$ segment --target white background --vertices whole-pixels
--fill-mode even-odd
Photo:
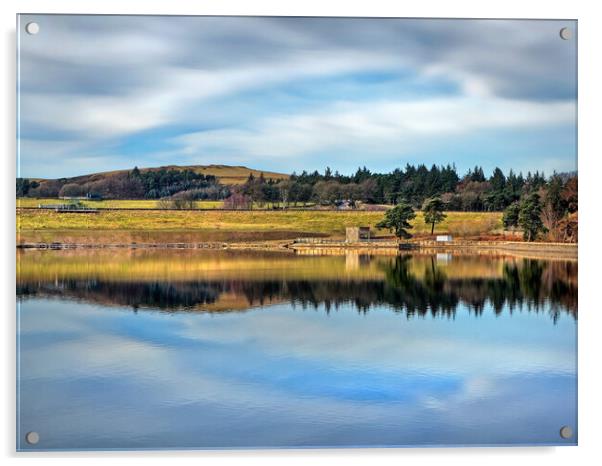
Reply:
[[[318,464],[422,464],[503,465],[528,464],[533,465],[602,464],[602,431],[600,427],[601,369],[602,311],[597,301],[600,275],[601,201],[602,172],[600,139],[602,135],[601,92],[602,20],[593,1],[544,1],[506,0],[497,2],[460,0],[446,1],[419,0],[410,2],[375,0],[307,0],[303,1],[225,0],[212,2],[176,0],[109,0],[81,1],[1,0],[2,61],[0,68],[2,110],[0,114],[0,130],[2,135],[1,176],[2,240],[0,244],[1,295],[5,304],[0,311],[3,317],[2,333],[0,338],[2,373],[0,384],[3,406],[0,427],[1,453],[9,463],[27,464],[42,459],[53,464],[95,464],[111,461],[151,464],[178,463],[227,464],[275,465]],[[552,448],[498,448],[317,450],[158,452],[50,453],[29,454],[15,453],[15,182],[15,17],[16,13],[110,13],[262,15],[450,17],[551,18],[579,20],[579,119],[580,235],[579,282],[579,446]]]

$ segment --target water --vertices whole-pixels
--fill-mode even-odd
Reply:
[[[576,386],[577,262],[521,259],[491,256],[426,254],[379,256],[301,256],[292,254],[215,251],[30,251],[19,253],[18,285],[19,321],[18,449],[80,449],[278,447],[575,444],[577,436]],[[32,447],[22,440],[29,430],[40,433],[40,442]],[[559,429],[569,424],[576,434],[569,440],[560,439]]]

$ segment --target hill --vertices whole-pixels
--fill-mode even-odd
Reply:
[[[163,170],[174,170],[179,171],[190,170],[196,173],[215,176],[221,184],[230,185],[234,185],[243,184],[248,178],[251,173],[257,178],[262,172],[265,178],[277,180],[288,179],[290,175],[274,172],[257,170],[242,166],[234,166],[210,164],[212,165],[191,165],[187,166],[171,165],[156,167],[139,168],[141,173],[152,172]],[[103,172],[73,177],[64,179],[68,183],[72,182],[80,184],[90,181],[97,181],[107,177],[111,177],[115,175],[124,174],[132,170],[114,170],[116,171]]]
[[[160,167],[137,168],[96,173],[67,178],[53,179],[17,179],[16,187],[17,197],[33,197],[46,198],[67,197],[76,198],[90,195],[107,199],[154,199],[167,198],[176,195],[193,200],[222,200],[229,196],[235,185],[243,185],[252,173],[255,178],[260,178],[262,172],[266,181],[272,180],[277,181],[289,178],[289,175],[273,172],[266,172],[241,166],[213,165],[195,165],[187,166],[169,165]]]

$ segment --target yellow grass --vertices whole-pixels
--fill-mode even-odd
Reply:
[[[262,172],[266,179],[273,179],[275,180],[288,179],[289,175],[278,173],[265,171],[261,171],[239,166],[209,165],[207,166],[191,167],[193,171],[207,175],[212,175],[217,177],[221,184],[243,184],[248,178],[251,172],[255,177],[259,177]]]
[[[159,200],[154,199],[134,200],[85,200],[79,201],[67,199],[55,198],[18,198],[15,206],[29,208],[47,205],[66,204],[79,202],[83,206],[92,208],[103,209],[160,209]],[[196,201],[194,207],[198,209],[221,209],[224,205],[224,201]],[[282,208],[283,204],[281,201],[276,203],[254,203],[254,208],[257,209],[271,210],[275,206]],[[305,205],[299,204],[295,207],[300,207],[308,208],[314,206],[314,203],[306,203]]]
[[[149,210],[129,211],[125,210],[101,211],[94,214],[72,213],[61,213],[43,210],[20,210],[17,219],[17,229],[21,231],[44,230],[134,230],[155,231],[159,230],[186,231],[200,230],[247,231],[291,230],[324,234],[336,237],[343,237],[347,226],[371,226],[377,233],[384,234],[388,232],[376,230],[375,226],[384,216],[384,212],[352,211],[168,211]],[[435,232],[445,232],[460,236],[490,234],[501,228],[501,213],[449,212],[445,221],[437,226]],[[413,234],[430,234],[430,225],[425,224],[420,212],[414,221]]]

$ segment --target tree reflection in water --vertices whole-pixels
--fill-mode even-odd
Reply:
[[[511,312],[517,308],[538,311],[547,307],[555,322],[560,313],[566,311],[577,319],[577,285],[571,283],[571,278],[577,277],[577,264],[569,262],[549,262],[531,259],[525,259],[518,263],[504,263],[502,278],[447,278],[441,267],[436,266],[433,257],[430,265],[425,268],[423,280],[419,280],[409,272],[410,255],[396,258],[392,265],[384,271],[389,292],[386,300],[397,309],[401,309],[409,315],[424,315],[429,312],[433,315],[444,314],[452,317],[460,301],[476,314],[481,314],[489,301],[497,315],[506,308]]]
[[[547,311],[555,322],[563,311],[577,318],[577,263],[568,261],[546,261],[530,259],[505,262],[501,277],[466,277],[448,276],[444,267],[438,266],[434,257],[411,266],[416,257],[409,255],[400,255],[379,263],[382,273],[382,279],[354,279],[349,277],[338,279],[243,279],[159,281],[115,281],[86,278],[57,279],[53,281],[18,281],[17,294],[21,299],[36,296],[68,298],[108,305],[127,306],[138,309],[214,311],[245,310],[253,307],[282,302],[291,302],[294,307],[309,308],[323,306],[326,312],[351,304],[360,312],[367,312],[375,306],[383,306],[408,317],[429,315],[453,318],[460,304],[476,315],[480,315],[489,303],[497,315],[505,310],[512,313],[516,310]],[[418,264],[424,264],[423,274],[418,274],[416,270]]]

